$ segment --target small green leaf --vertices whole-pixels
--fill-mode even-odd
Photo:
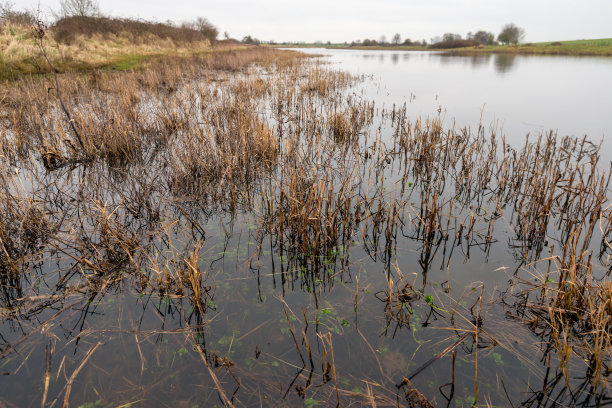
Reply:
[[[499,353],[495,352],[491,354],[494,360],[495,364],[500,365],[500,366],[504,364],[504,363],[502,359],[502,355]]]
[[[308,408],[311,408],[316,406],[319,404],[318,401],[312,398],[309,398],[304,401],[304,406]]]

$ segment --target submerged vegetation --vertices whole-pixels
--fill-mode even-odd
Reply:
[[[250,46],[247,50],[159,57],[130,72],[103,70],[20,77],[0,88],[0,365],[4,375],[0,405],[148,406],[153,400],[173,406],[339,405],[404,406],[598,406],[610,403],[612,289],[609,285],[612,221],[608,195],[611,171],[600,162],[600,145],[585,138],[561,137],[551,131],[526,137],[522,144],[512,145],[494,127],[454,128],[440,117],[410,118],[406,104],[379,106],[360,88],[365,78],[338,71],[324,61],[287,51]],[[69,47],[102,34],[93,32],[67,41]],[[60,55],[49,58],[61,67]]]

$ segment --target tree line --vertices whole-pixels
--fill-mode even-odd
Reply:
[[[392,36],[389,42],[384,34],[377,40],[368,38],[351,42],[350,46],[428,46],[432,48],[453,48],[482,45],[517,44],[523,40],[525,36],[525,30],[512,23],[508,23],[502,27],[500,33],[496,36],[494,33],[483,30],[479,30],[475,32],[469,32],[464,38],[460,34],[452,33],[446,33],[441,36],[430,39],[429,43],[424,39],[420,41],[413,41],[409,38],[403,39],[401,35],[397,33]]]

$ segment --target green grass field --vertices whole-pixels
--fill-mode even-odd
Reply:
[[[488,52],[522,54],[549,55],[573,55],[578,56],[582,55],[601,56],[612,56],[612,37],[605,39],[589,39],[565,41],[558,41],[534,43],[528,43],[516,45],[502,46],[489,46],[473,48],[463,48],[452,51],[456,52]]]
[[[612,46],[612,38],[607,38],[605,39],[586,39],[578,40],[564,41],[560,41],[562,45],[583,46]],[[545,42],[541,43],[535,43],[541,45],[549,45],[553,42]]]

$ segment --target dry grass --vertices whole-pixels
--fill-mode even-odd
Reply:
[[[220,45],[214,48],[208,39],[191,29],[176,28],[158,24],[100,18],[96,18],[99,24],[92,24],[80,21],[76,22],[60,20],[56,26],[51,27],[43,43],[54,67],[61,72],[72,70],[89,70],[97,68],[107,68],[126,70],[142,67],[144,63],[154,57],[165,56],[172,58],[179,58],[217,51],[244,49],[243,45]],[[31,26],[8,23],[0,28],[0,80],[15,79],[24,74],[50,73],[51,69],[42,56]],[[108,19],[108,24],[101,24]]]
[[[177,27],[168,24],[118,18],[81,16],[62,17],[52,25],[52,37],[60,43],[70,43],[80,38],[96,38],[110,39],[118,37],[122,37],[132,43],[142,43],[153,40],[172,40],[175,44],[194,43],[202,43],[209,40],[201,31],[183,26]]]

